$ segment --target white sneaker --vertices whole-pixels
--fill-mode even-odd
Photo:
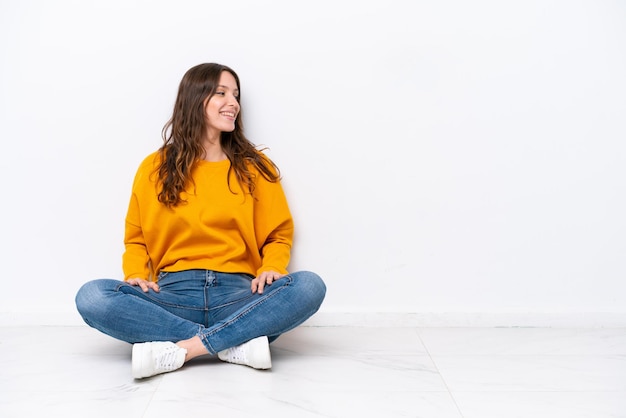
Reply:
[[[251,340],[243,344],[218,352],[218,356],[220,360],[231,363],[245,365],[257,369],[271,369],[271,359],[269,347],[269,342],[267,336],[263,336]]]
[[[187,351],[186,349],[182,348],[171,342],[149,342],[145,343],[138,343],[133,345],[132,354],[132,375],[135,379],[139,379],[152,376],[158,374],[172,371],[178,369],[183,365]]]

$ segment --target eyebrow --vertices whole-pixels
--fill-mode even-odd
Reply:
[[[227,90],[229,90],[229,87],[224,85],[218,85],[217,88],[223,88]],[[233,90],[237,92],[240,90],[237,88],[236,88]]]

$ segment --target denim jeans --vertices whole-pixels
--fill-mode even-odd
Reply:
[[[81,287],[76,296],[77,309],[87,324],[112,337],[131,343],[155,341],[169,341],[176,342],[198,336],[211,355],[260,336],[267,336],[271,342],[281,334],[301,324],[318,310],[325,296],[326,288],[321,278],[315,273],[304,271],[291,273],[265,286],[262,294],[252,293],[251,288],[252,277],[244,274],[223,273],[207,270],[188,270],[179,272],[162,272],[159,276],[159,293],[152,290],[144,292],[138,287],[114,279],[99,279],[88,282]]]

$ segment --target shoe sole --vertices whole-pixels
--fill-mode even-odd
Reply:
[[[144,369],[144,362],[146,350],[148,349],[147,344],[143,343],[133,344],[132,353],[132,377],[136,379],[140,379],[146,377],[143,373]]]
[[[250,367],[263,370],[269,369],[272,367],[271,362],[271,357],[268,338],[265,336],[259,337],[250,341],[252,351],[257,355],[250,359]]]

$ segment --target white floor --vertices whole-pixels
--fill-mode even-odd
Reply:
[[[626,417],[626,329],[474,328],[393,328],[301,327],[283,336],[272,345],[273,368],[269,371],[259,371],[210,358],[196,359],[175,372],[139,381],[130,378],[130,345],[116,341],[84,326],[70,327],[0,327],[0,417],[105,417],[109,418],[204,417],[343,417],[509,418],[520,417],[579,418]]]

